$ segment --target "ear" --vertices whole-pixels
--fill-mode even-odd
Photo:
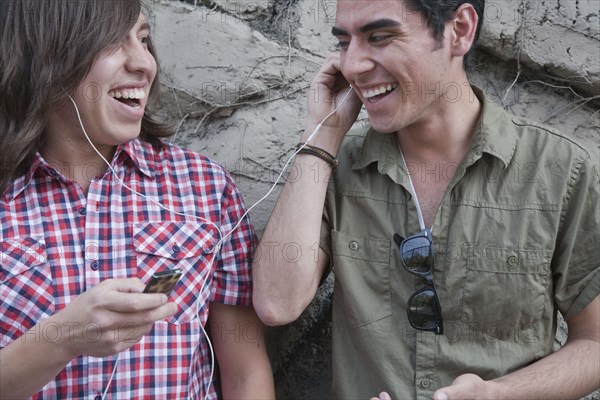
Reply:
[[[476,11],[470,3],[463,3],[455,12],[454,17],[449,23],[451,43],[450,44],[453,56],[460,57],[465,55],[470,49],[475,39],[475,35],[479,19]]]

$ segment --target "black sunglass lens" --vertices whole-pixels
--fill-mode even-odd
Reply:
[[[410,238],[404,241],[401,247],[401,255],[404,265],[409,271],[421,274],[425,274],[432,270],[432,265],[431,265],[433,258],[431,252],[431,242],[425,237],[413,237],[415,238]]]
[[[413,295],[410,299],[408,313],[409,319],[412,325],[417,328],[427,330],[435,330],[441,326],[441,320],[438,309],[436,295],[432,289],[428,288],[424,288]]]

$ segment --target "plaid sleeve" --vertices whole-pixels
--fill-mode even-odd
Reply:
[[[225,171],[226,184],[221,199],[221,224],[220,228],[223,235],[223,241],[214,274],[211,290],[210,301],[233,305],[250,305],[252,301],[252,278],[251,269],[252,257],[257,243],[257,239],[248,216],[242,217],[246,210],[243,200],[231,176]]]

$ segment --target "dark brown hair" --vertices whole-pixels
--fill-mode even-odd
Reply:
[[[98,54],[107,47],[120,43],[135,24],[142,7],[141,0],[1,0],[0,5],[0,196],[12,181],[27,172],[36,153],[44,142],[47,112],[50,107],[64,101],[67,94],[72,94],[90,70]],[[140,138],[160,146],[159,138],[171,135],[170,129],[156,121],[147,107],[142,122]],[[155,102],[159,84],[157,76],[149,94],[149,102]],[[149,52],[156,58],[155,50],[149,38],[148,45]]]
[[[444,32],[445,24],[452,20],[454,12],[464,3],[471,4],[475,10],[478,16],[478,22],[474,40],[470,49],[464,57],[464,66],[466,70],[470,69],[472,62],[473,54],[477,44],[484,18],[485,0],[406,0],[407,7],[411,10],[421,13],[427,22],[433,36],[436,41],[441,42]]]

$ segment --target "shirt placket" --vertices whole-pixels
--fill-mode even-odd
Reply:
[[[429,400],[433,397],[434,389],[436,385],[434,373],[435,361],[437,350],[437,345],[436,336],[430,332],[419,332],[416,334],[415,381],[415,386],[416,398],[420,400]]]
[[[416,357],[415,374],[415,390],[417,399],[430,400],[437,387],[439,387],[439,382],[435,374],[435,367],[439,341],[440,337],[431,332],[418,331],[416,337]],[[439,227],[443,227],[440,210],[438,210],[434,224]],[[439,242],[438,233],[434,232],[432,237],[434,249],[434,254],[436,246]],[[422,286],[424,280],[420,278]],[[434,270],[434,281],[436,272]]]
[[[101,255],[105,253],[102,245],[101,229],[109,229],[105,226],[101,226],[100,210],[98,206],[101,192],[101,181],[92,180],[89,187],[86,203],[82,206],[82,210],[85,216],[85,224],[84,228],[85,236],[84,260],[85,264],[85,290],[89,290],[99,284],[102,280],[103,271],[107,266],[101,264],[107,260]],[[94,357],[84,357],[84,363],[87,367],[88,394],[87,398],[94,400],[100,398],[105,386],[108,382],[104,382],[103,377],[103,359]],[[93,341],[100,340],[100,332],[94,326],[90,326],[85,332],[89,332],[87,340]]]

